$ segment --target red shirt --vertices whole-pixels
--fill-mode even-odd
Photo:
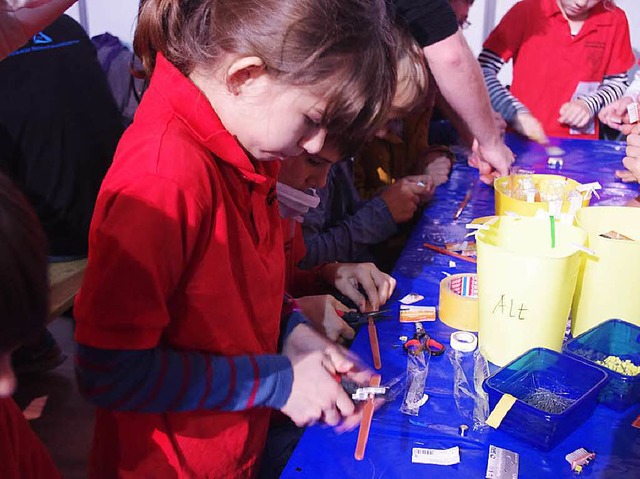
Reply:
[[[289,218],[284,218],[280,220],[284,239],[284,250],[286,265],[285,283],[287,292],[291,295],[296,298],[313,295],[327,294],[331,291],[331,287],[325,283],[319,275],[319,271],[324,265],[320,265],[308,270],[301,269],[298,265],[303,259],[306,254],[306,246],[304,241],[301,223]]]
[[[279,166],[278,162],[251,162],[233,136],[226,131],[202,92],[159,54],[155,72],[131,127],[124,134],[111,167],[101,187],[90,230],[88,264],[82,287],[75,304],[77,342],[93,347],[108,349],[149,349],[160,345],[180,350],[202,351],[223,355],[276,353],[284,286],[283,242],[275,192],[275,180]],[[265,442],[270,412],[263,407],[239,412],[204,411],[157,414],[98,410],[90,468],[91,477],[164,478],[252,477]]]
[[[568,22],[563,16],[555,0],[522,0],[513,6],[486,40],[484,47],[499,55],[505,62],[512,58],[514,62],[511,91],[531,112],[542,124],[548,136],[598,139],[597,120],[592,134],[570,134],[570,128],[558,122],[560,108],[564,103],[571,101],[581,82],[586,82],[583,86],[597,87],[607,75],[625,73],[634,63],[634,56],[631,48],[628,22],[624,12],[619,7],[608,11],[601,3],[592,8],[579,33],[572,38]]]
[[[62,477],[56,468],[48,452],[30,427],[20,410],[11,398],[2,398],[0,402],[0,475],[1,479],[56,479]]]

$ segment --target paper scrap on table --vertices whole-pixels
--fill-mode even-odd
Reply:
[[[400,303],[407,305],[410,305],[424,299],[424,296],[421,295],[416,293],[411,293],[400,299]]]
[[[400,322],[411,322],[434,321],[436,320],[436,308],[432,306],[424,306],[404,305],[400,307]]]
[[[452,252],[456,252],[466,257],[474,257],[477,255],[476,242],[464,240],[466,241],[446,243],[445,246],[447,250]]]
[[[502,421],[506,415],[515,403],[516,399],[515,397],[509,394],[503,394],[503,395],[498,402],[490,414],[486,421],[486,424],[496,429],[499,427]]]
[[[454,465],[460,463],[460,451],[458,446],[443,450],[420,448],[412,448],[412,463],[424,464],[445,465],[445,466]]]
[[[23,413],[24,417],[28,420],[34,420],[40,417],[48,399],[48,396],[43,396],[34,399],[24,410]]]

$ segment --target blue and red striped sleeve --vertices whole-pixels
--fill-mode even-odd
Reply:
[[[287,402],[293,382],[293,371],[289,359],[282,355],[269,355],[219,356],[197,352],[160,348],[141,350],[106,350],[79,344],[76,360],[76,370],[80,390],[93,404],[113,410],[147,412],[153,413],[204,410],[239,411],[259,406],[263,406],[279,409]]]

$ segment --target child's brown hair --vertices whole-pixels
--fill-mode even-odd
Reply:
[[[156,53],[160,52],[184,74],[188,75],[196,66],[217,67],[225,56],[256,56],[262,59],[269,74],[286,84],[319,87],[328,103],[322,123],[330,133],[339,133],[341,148],[347,151],[357,147],[371,135],[383,121],[395,89],[396,78],[394,41],[391,33],[384,0],[143,0],[140,7],[138,23],[133,46],[142,60],[148,75],[153,71]]]
[[[9,351],[33,336],[44,328],[48,311],[48,299],[46,238],[36,215],[26,199],[8,177],[0,172],[0,352]]]
[[[394,112],[395,116],[402,117],[408,114],[425,103],[429,86],[429,76],[424,56],[420,47],[414,39],[405,23],[401,19],[397,19],[393,30],[396,37],[396,59],[398,79],[394,98],[392,102],[395,110],[400,105],[396,104],[401,100],[402,105],[399,110]]]

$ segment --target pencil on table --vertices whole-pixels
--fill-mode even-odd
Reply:
[[[457,258],[461,260],[476,264],[477,262],[475,258],[461,255],[457,253],[435,245],[428,243],[423,243],[423,246],[436,252],[453,257]]]

